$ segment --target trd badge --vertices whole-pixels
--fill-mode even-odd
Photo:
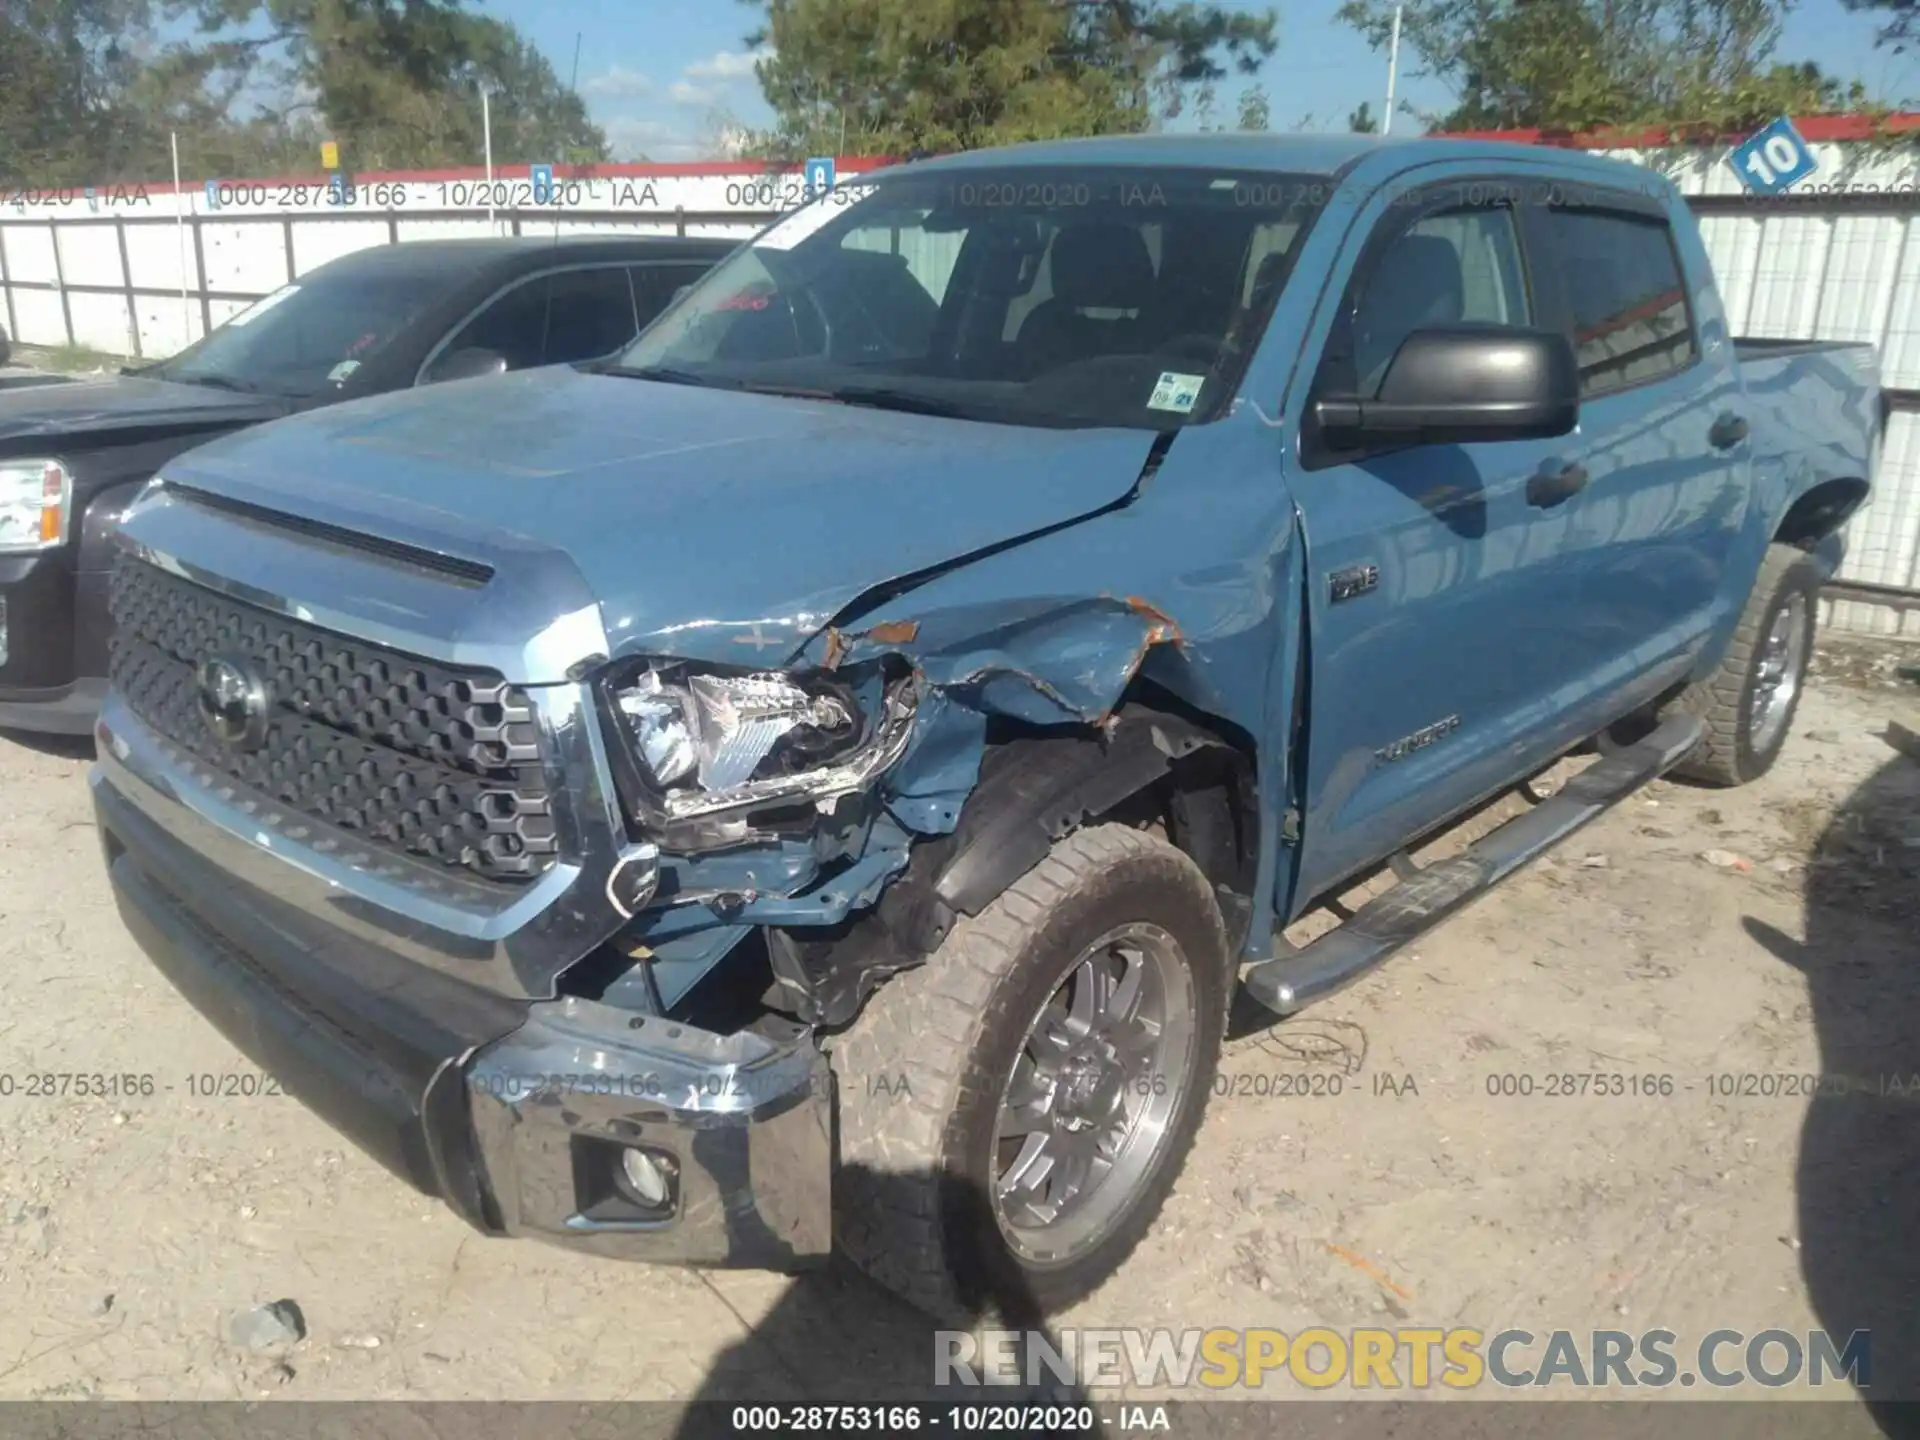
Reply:
[[[1339,603],[1369,592],[1377,588],[1379,577],[1378,566],[1365,564],[1346,567],[1331,573],[1329,578],[1331,603]]]

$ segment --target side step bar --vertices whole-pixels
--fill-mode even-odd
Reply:
[[[1640,742],[1601,759],[1567,783],[1560,791],[1486,835],[1462,853],[1423,868],[1359,908],[1338,927],[1310,943],[1251,966],[1241,980],[1250,995],[1268,1010],[1287,1017],[1350,983],[1621,800],[1671,769],[1699,743],[1704,729],[1698,717],[1675,714]]]

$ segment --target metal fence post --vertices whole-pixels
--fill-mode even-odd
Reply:
[[[143,358],[143,348],[140,333],[139,318],[131,271],[127,235],[123,217],[116,214],[113,218],[121,265],[128,320],[128,336],[132,354],[135,359]]]
[[[190,214],[189,219],[192,236],[196,286],[199,294],[203,329],[203,336],[212,331],[212,324],[200,216],[197,211]]]
[[[11,340],[18,342],[20,338],[12,288],[8,278],[5,241],[7,229],[6,224],[0,224],[0,295],[4,295],[7,315],[7,333]]]
[[[60,299],[66,336],[66,343],[69,348],[76,346],[69,298],[66,288],[60,249],[60,236],[58,223],[50,218],[47,223],[54,264],[55,283]]]

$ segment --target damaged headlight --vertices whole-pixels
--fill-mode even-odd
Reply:
[[[864,788],[898,759],[910,738],[916,699],[913,677],[872,672],[862,677],[794,676],[776,672],[723,674],[672,662],[654,662],[609,683],[606,693],[633,766],[633,802],[643,823],[665,825],[786,804],[817,804]],[[721,833],[708,832],[708,844],[723,840]]]

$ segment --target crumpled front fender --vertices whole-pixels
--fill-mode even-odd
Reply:
[[[1271,433],[1256,426],[1220,426],[1186,434],[1131,503],[1059,531],[981,556],[902,591],[854,603],[787,659],[785,668],[844,673],[886,661],[912,667],[922,690],[910,746],[871,795],[841,801],[865,828],[840,830],[839,851],[786,873],[778,892],[723,896],[728,948],[750,925],[766,926],[777,976],[796,995],[828,972],[859,977],[810,1019],[836,1024],[880,974],[920,962],[956,914],[975,913],[1044,854],[1051,841],[1164,775],[1177,756],[1214,745],[1234,750],[1245,763],[1247,814],[1234,822],[1256,845],[1265,877],[1243,876],[1245,894],[1266,894],[1286,768],[1253,763],[1274,715],[1288,714],[1298,662],[1299,558],[1291,497],[1272,477]],[[668,1005],[718,958],[694,932],[712,927],[716,915],[671,917],[656,934],[689,948],[683,980],[661,985]],[[988,785],[982,762],[1015,736],[1034,756],[1019,786]],[[767,861],[746,852],[694,858],[703,888],[727,889],[726,871]],[[654,946],[664,976],[680,951]]]

